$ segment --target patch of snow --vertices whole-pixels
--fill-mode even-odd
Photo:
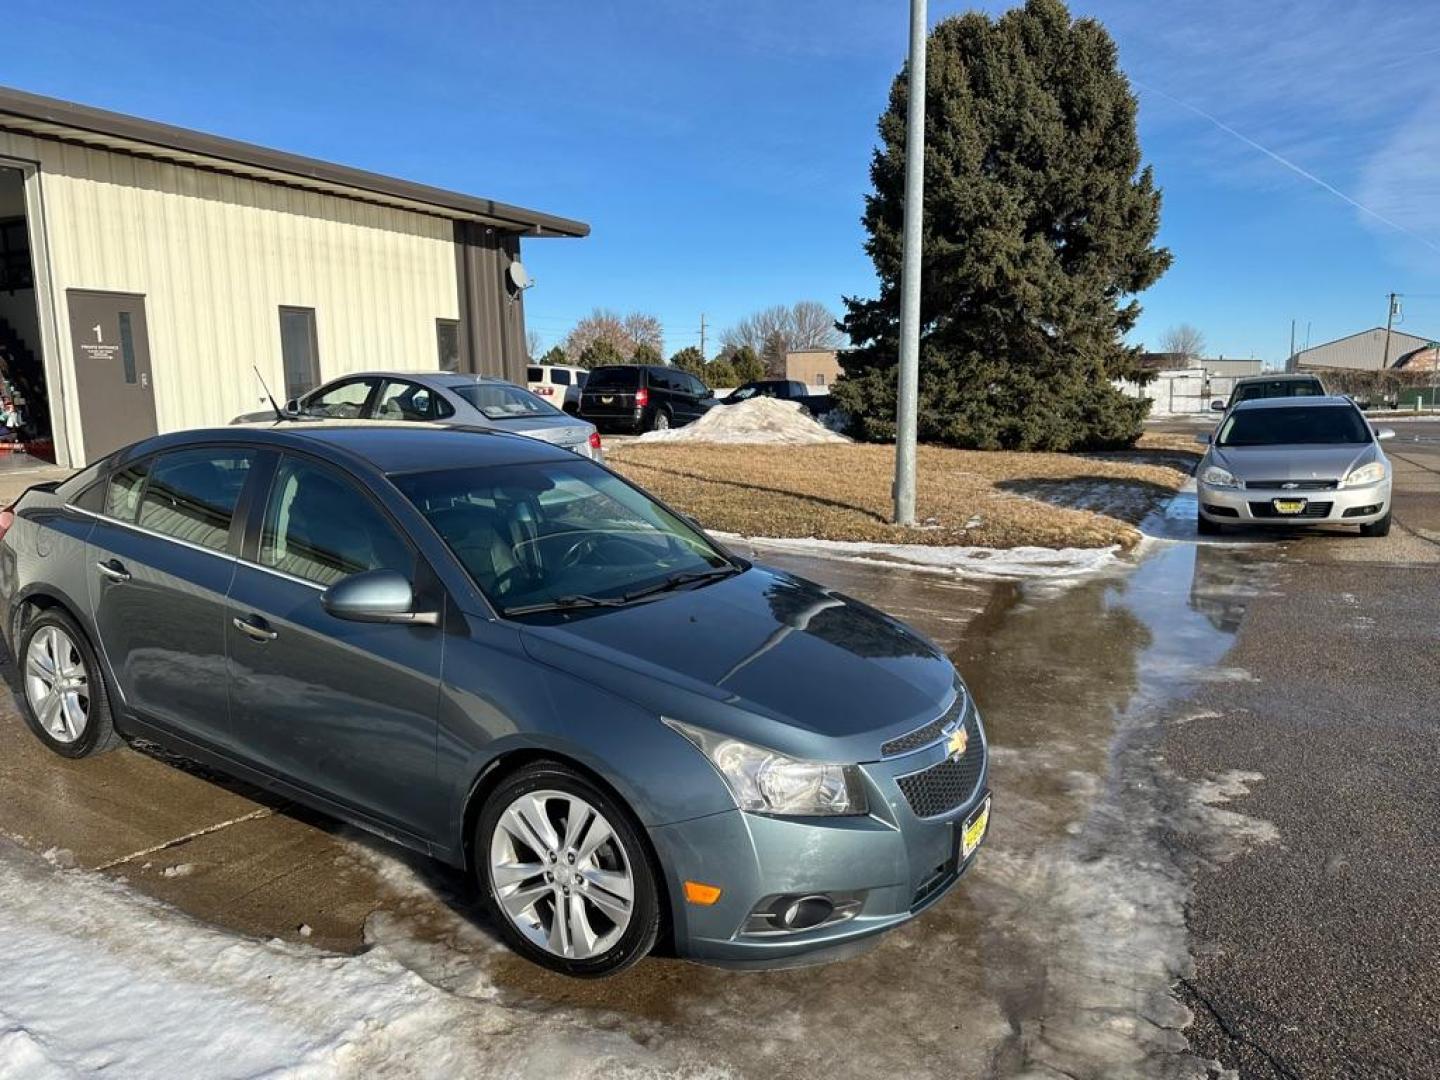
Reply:
[[[688,425],[642,434],[637,441],[646,443],[667,442],[700,442],[704,443],[801,445],[827,443],[848,443],[849,439],[818,422],[798,403],[770,398],[754,398],[732,405],[718,405]]]
[[[195,871],[195,865],[187,863],[183,863],[167,867],[162,871],[162,875],[167,878],[175,878],[191,876]]]
[[[645,1047],[626,1034],[585,1027],[578,1017],[550,1010],[543,1013],[455,997],[407,970],[381,945],[355,957],[330,955],[309,947],[242,938],[204,925],[95,872],[63,871],[9,844],[0,843],[0,1045],[0,1080],[35,1080],[102,1072],[116,1078],[203,1075],[217,1079],[267,1076],[322,1077],[592,1077],[720,1074],[661,1048]]]
[[[712,534],[726,543],[742,542],[757,548],[930,572],[1003,580],[1074,577],[1109,567],[1117,561],[1118,547],[1090,548],[1063,548],[1021,547],[1006,549],[964,546],[939,546],[798,538],[743,537],[736,534],[717,532]]]

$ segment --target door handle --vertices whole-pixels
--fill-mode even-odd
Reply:
[[[254,641],[262,643],[277,639],[278,633],[270,628],[266,622],[258,616],[253,615],[246,618],[234,617],[231,622],[236,628]]]
[[[111,559],[105,561],[97,562],[96,568],[102,575],[112,581],[121,583],[131,581],[131,575],[117,559]]]

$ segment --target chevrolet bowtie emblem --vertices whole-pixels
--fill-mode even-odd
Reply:
[[[948,757],[957,758],[963,756],[968,746],[968,732],[963,725],[950,735],[946,744]]]

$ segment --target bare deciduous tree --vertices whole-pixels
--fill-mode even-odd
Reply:
[[[728,356],[747,346],[760,356],[771,371],[782,369],[785,355],[789,351],[812,348],[837,348],[841,342],[834,314],[820,302],[802,301],[791,306],[778,305],[753,313],[727,329],[721,336],[721,354]]]
[[[576,323],[565,340],[565,350],[572,357],[582,356],[590,346],[602,341],[612,346],[619,355],[629,358],[641,344],[649,346],[663,356],[663,333],[659,318],[639,311],[623,316],[610,309],[597,308]]]
[[[529,360],[534,361],[541,353],[543,345],[543,340],[538,331],[532,329],[527,331],[526,336],[526,355]]]
[[[1175,354],[1188,359],[1201,357],[1205,347],[1205,340],[1202,332],[1191,324],[1183,323],[1168,329],[1161,339],[1161,352]]]

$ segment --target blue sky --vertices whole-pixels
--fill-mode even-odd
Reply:
[[[591,238],[529,242],[524,258],[538,284],[526,299],[531,326],[551,344],[592,306],[653,311],[664,322],[668,351],[696,342],[701,313],[716,331],[758,307],[815,298],[838,310],[840,296],[874,290],[859,223],[877,117],[905,53],[907,5],[903,0],[562,0],[380,3],[117,4],[8,0],[2,83],[517,203],[591,222]],[[1175,252],[1175,267],[1140,299],[1146,311],[1133,338],[1154,345],[1167,327],[1185,320],[1202,328],[1212,354],[1284,359],[1292,317],[1315,343],[1383,322],[1387,291],[1406,292],[1405,328],[1440,336],[1440,5],[1232,0],[1173,4],[1094,0],[1072,8],[1107,23],[1141,99],[1141,147],[1165,194],[1161,241]],[[931,0],[932,21],[975,5]]]

